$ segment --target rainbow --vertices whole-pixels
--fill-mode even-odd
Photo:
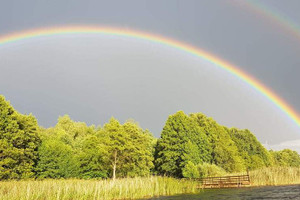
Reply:
[[[294,22],[293,21],[293,20],[282,14],[280,14],[278,10],[274,11],[269,8],[261,1],[245,0],[247,1],[235,1],[235,3],[237,3],[241,5],[245,8],[249,9],[250,12],[253,13],[257,14],[263,17],[271,22],[271,24],[277,25],[280,29],[281,30],[285,30],[289,35],[293,36],[299,40],[300,40],[300,29],[299,25]]]
[[[268,88],[261,83],[253,77],[228,62],[223,60],[208,52],[201,49],[185,43],[168,38],[140,31],[134,30],[127,30],[116,28],[109,27],[87,26],[70,26],[66,27],[56,27],[37,29],[26,31],[14,33],[2,36],[0,36],[0,47],[5,44],[27,39],[31,38],[70,34],[100,34],[122,36],[142,39],[166,45],[183,51],[192,54],[210,62],[244,81],[271,101],[275,105],[281,110],[300,127],[300,118],[298,114],[286,102]]]

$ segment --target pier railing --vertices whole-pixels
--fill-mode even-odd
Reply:
[[[251,184],[249,174],[245,175],[228,176],[218,177],[210,177],[199,179],[200,182],[203,188],[216,188],[235,187],[242,187]]]

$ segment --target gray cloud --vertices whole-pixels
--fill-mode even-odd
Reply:
[[[264,146],[268,149],[277,150],[290,149],[298,152],[299,154],[300,152],[300,140],[291,140],[289,141],[285,141],[278,144],[274,144],[272,145],[268,144],[264,144]]]
[[[222,124],[242,128],[248,128],[254,132],[261,141],[268,140],[272,145],[285,140],[299,139],[299,128],[278,109],[266,99],[242,82],[229,74],[198,58],[183,53],[171,48],[143,41],[120,38],[82,35],[82,36],[66,36],[43,39],[33,39],[0,46],[0,93],[5,95],[19,111],[27,113],[32,112],[38,117],[40,125],[47,126],[54,125],[58,115],[69,114],[75,119],[97,124],[102,124],[113,115],[123,121],[128,118],[135,118],[144,128],[148,128],[158,136],[168,115],[178,110],[183,110],[187,113],[192,112],[202,112],[213,117]],[[56,25],[85,24],[108,25],[131,29],[138,29],[156,33],[192,44],[208,51],[235,64],[268,86],[289,103],[298,111],[300,110],[299,73],[299,64],[300,41],[279,27],[244,8],[237,6],[229,1],[124,1],[15,1],[3,1],[0,10],[0,35],[14,31]],[[300,1],[265,1],[266,5],[279,10],[297,22],[300,18],[300,13],[295,8],[300,6]]]

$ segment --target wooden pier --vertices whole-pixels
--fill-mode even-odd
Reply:
[[[242,187],[251,185],[249,174],[245,175],[230,176],[216,177],[209,177],[200,179],[201,185],[202,183],[202,188],[231,188]]]

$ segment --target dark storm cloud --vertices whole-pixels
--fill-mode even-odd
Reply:
[[[75,49],[80,47],[88,49],[90,55],[80,61],[73,59],[79,55],[69,50],[59,51],[57,42],[49,45],[32,41],[35,45],[31,47],[25,44],[23,49],[18,47],[14,49],[7,46],[0,48],[2,78],[0,92],[8,96],[12,103],[25,112],[34,112],[38,117],[42,125],[49,126],[55,124],[55,116],[68,113],[78,119],[92,123],[103,123],[112,115],[116,115],[123,120],[131,116],[158,136],[166,116],[179,109],[183,109],[187,112],[204,112],[214,117],[227,125],[250,129],[255,131],[258,136],[263,142],[269,138],[275,133],[276,137],[271,139],[275,143],[283,140],[279,135],[283,132],[289,132],[287,140],[298,138],[299,129],[295,128],[280,111],[271,111],[275,107],[266,108],[269,114],[259,114],[259,109],[263,105],[268,107],[269,102],[259,98],[257,94],[248,96],[240,91],[241,96],[248,99],[246,104],[240,103],[234,111],[230,110],[230,102],[240,102],[236,99],[230,99],[230,87],[224,87],[224,93],[222,97],[218,96],[221,89],[216,80],[210,93],[203,88],[203,94],[212,95],[210,101],[200,100],[201,106],[197,105],[196,97],[201,99],[201,95],[195,88],[189,91],[189,87],[206,82],[197,82],[197,77],[191,78],[194,72],[182,74],[182,69],[177,60],[160,52],[165,58],[160,58],[141,47],[136,48],[145,52],[140,55],[140,60],[130,60],[132,54],[126,56],[126,50],[137,55],[137,50],[124,48],[106,55],[106,60],[101,60],[94,51],[99,52],[110,49],[108,43],[103,42],[103,47],[89,44],[85,46],[81,43],[73,46],[75,39],[71,41],[66,39],[59,47],[65,49],[69,46]],[[56,25],[85,24],[108,25],[131,29],[139,29],[171,37],[194,45],[211,52],[235,64],[258,79],[290,103],[296,110],[300,112],[300,93],[298,89],[300,82],[298,78],[300,71],[299,64],[300,40],[294,37],[271,22],[230,1],[109,1],[30,1],[2,1],[0,8],[0,33],[4,34],[20,30]],[[300,22],[299,1],[263,1],[264,4],[280,11],[296,21]],[[96,62],[103,62],[99,69],[103,76],[95,77],[96,72],[90,73],[81,70],[83,65],[90,67],[99,67]],[[5,82],[3,76],[7,77],[12,74],[17,77],[18,67],[26,67],[24,73],[14,80],[13,85]],[[144,74],[133,66],[145,65],[150,69],[154,65],[159,67]],[[121,72],[125,74],[130,71],[132,77],[111,79],[113,73],[117,74]],[[131,89],[125,94],[126,89],[119,84],[120,79]],[[187,66],[193,67],[201,61],[189,62],[185,60]],[[141,92],[140,99],[134,101],[134,96],[137,91]],[[165,109],[161,112],[155,112],[155,108],[165,105]],[[254,96],[262,102],[254,108]],[[28,78],[33,72],[38,76],[31,79],[24,79],[26,74]],[[153,92],[156,96],[142,93],[145,89]],[[182,84],[176,84],[176,76],[180,78]],[[213,98],[224,98],[221,104]],[[94,108],[98,103],[104,112]],[[258,113],[249,113],[249,109],[256,109]],[[66,53],[63,58],[54,52]],[[79,96],[75,91],[82,91],[85,95]],[[110,47],[121,48],[117,43]],[[123,63],[127,64],[121,71],[120,67]],[[162,68],[164,64],[173,68]],[[245,117],[238,116],[238,110]],[[100,87],[107,84],[111,87]],[[45,84],[38,87],[39,82]],[[191,85],[183,86],[185,82]],[[152,103],[148,105],[148,98]],[[143,108],[144,103],[149,106]],[[130,113],[129,108],[135,110]],[[278,127],[274,125],[282,122]],[[182,88],[177,91],[173,88]],[[50,83],[46,81],[57,80]],[[66,93],[68,98],[63,98]],[[117,57],[119,62],[113,59]],[[172,102],[172,98],[178,100]],[[266,123],[270,119],[271,124]],[[153,49],[159,48],[155,45]],[[245,108],[249,104],[250,108]]]

